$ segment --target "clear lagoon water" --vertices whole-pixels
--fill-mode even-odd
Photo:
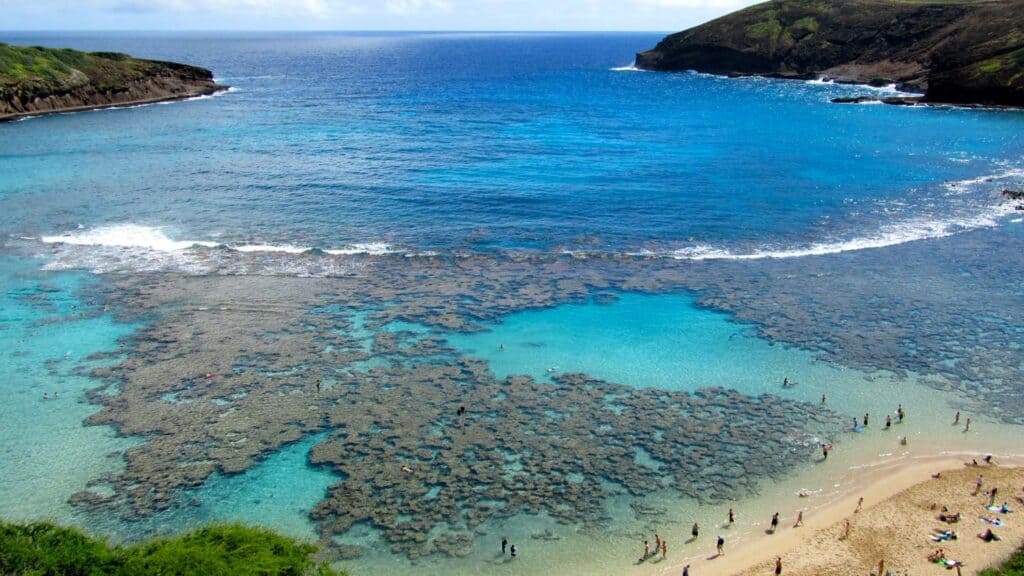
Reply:
[[[0,33],[0,41],[121,52],[208,66],[230,93],[172,104],[52,116],[0,125],[0,272],[3,356],[0,413],[0,515],[11,518],[57,518],[128,538],[224,518],[263,523],[307,539],[317,535],[307,515],[338,477],[306,461],[322,433],[288,444],[239,475],[216,475],[186,495],[190,505],[135,523],[87,514],[67,504],[71,495],[123,466],[122,453],[146,438],[118,436],[111,427],[83,425],[96,410],[85,393],[101,384],[88,371],[117,361],[143,317],[128,321],[90,299],[92,287],[119,275],[233,274],[244,260],[246,273],[297,276],[343,273],[319,260],[432,254],[633,255],[747,267],[732,280],[740,284],[790,259],[809,278],[818,258],[850,252],[880,270],[898,269],[909,243],[958,270],[910,266],[907,276],[859,277],[834,261],[822,260],[821,273],[856,279],[856,292],[835,295],[837,308],[856,296],[865,306],[893,292],[892,284],[956,291],[956,276],[984,278],[983,303],[993,317],[1023,302],[1012,271],[1021,256],[991,248],[1019,241],[1021,221],[999,193],[1024,183],[1024,115],[1018,112],[830,104],[830,98],[876,90],[855,86],[638,72],[628,68],[633,53],[656,44],[661,34],[126,34]],[[926,374],[824,361],[819,346],[793,347],[756,323],[738,321],[748,304],[733,300],[727,313],[698,304],[700,293],[637,294],[626,291],[609,303],[575,303],[511,313],[473,333],[429,329],[461,354],[483,358],[498,377],[525,374],[540,380],[579,371],[633,387],[691,391],[716,386],[816,403],[823,394],[845,414],[889,414],[899,402],[912,407],[911,448],[922,451],[1012,450],[1019,427],[979,414],[985,442],[948,424],[953,410],[977,407],[979,399],[954,383],[937,392]],[[637,533],[648,529],[623,496],[610,503],[608,531],[584,536],[541,515],[500,523],[463,559],[428,557],[414,565],[387,550],[373,526],[359,525],[338,540],[367,549],[363,558],[344,564],[359,573],[589,573],[633,557]],[[899,453],[893,438],[871,430],[843,439],[833,472],[815,466],[769,482],[743,506],[754,515],[803,488],[827,489],[842,469]],[[653,496],[685,520],[661,530],[680,543],[692,517],[710,525],[723,511],[669,494]],[[497,532],[510,534],[530,552],[511,567],[488,548]],[[952,320],[936,315],[931,337],[950,338],[983,315],[974,310]],[[1012,322],[997,329],[1004,350],[1020,350],[1024,335]],[[963,246],[1010,264],[998,270],[961,255]],[[545,529],[563,542],[533,537]],[[390,331],[421,327],[391,324]]]

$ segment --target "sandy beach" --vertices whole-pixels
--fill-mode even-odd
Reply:
[[[928,554],[942,547],[946,557],[963,563],[962,574],[973,574],[1002,562],[1024,543],[1024,513],[1018,497],[1024,497],[1024,471],[1019,462],[995,460],[995,465],[967,465],[972,459],[938,456],[894,461],[851,471],[853,484],[836,499],[816,506],[808,501],[801,527],[794,527],[797,514],[783,511],[777,532],[761,536],[732,549],[727,546],[724,557],[715,556],[714,542],[709,539],[707,556],[691,563],[690,574],[694,576],[713,575],[757,576],[774,574],[775,558],[781,556],[784,575],[843,576],[877,574],[880,561],[885,560],[884,570],[897,574],[929,574],[956,573],[928,560]],[[986,494],[993,486],[998,489],[996,503],[1009,502],[1011,513],[1002,515],[987,509],[989,498]],[[936,529],[956,531],[959,539],[937,543],[929,539]],[[961,514],[959,523],[948,524],[938,519],[942,505]],[[984,543],[977,535],[990,527],[1002,540]],[[674,562],[671,568],[660,569],[659,574],[681,574],[684,566]],[[1002,518],[1004,526],[989,526],[981,518]],[[982,492],[974,494],[978,476],[983,478]],[[843,537],[847,519],[850,523],[849,537]],[[861,510],[856,512],[860,498],[864,498]],[[769,518],[765,518],[765,530],[769,524]],[[942,477],[932,478],[937,471]]]

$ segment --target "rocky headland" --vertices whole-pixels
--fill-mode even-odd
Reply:
[[[15,46],[0,43],[0,121],[12,120],[27,116],[180,99],[212,94],[228,88],[215,83],[212,72],[206,69],[182,64],[140,59],[113,52],[82,52],[74,50]]]
[[[902,90],[922,93],[921,102],[1024,107],[1024,0],[888,0],[770,0],[665,38],[653,49],[636,55],[637,68],[664,71],[695,71],[734,76],[754,75],[796,79],[828,78],[840,82],[879,85],[895,84]]]

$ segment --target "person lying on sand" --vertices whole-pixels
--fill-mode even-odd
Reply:
[[[939,520],[949,523],[957,523],[960,519],[960,512],[953,513],[949,513],[944,511],[938,516]]]
[[[991,529],[986,529],[985,531],[978,534],[979,538],[986,542],[998,541],[1002,539],[994,533]]]
[[[941,548],[934,551],[928,555],[928,560],[931,562],[936,563],[946,560],[944,551]]]
[[[992,518],[982,517],[981,519],[984,523],[995,526],[1000,527],[1004,525],[1003,521],[999,518]]]
[[[941,542],[954,540],[958,539],[958,535],[955,531],[938,529],[934,529],[935,534],[930,535],[930,539],[935,542]]]

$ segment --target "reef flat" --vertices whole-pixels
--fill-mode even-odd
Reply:
[[[701,304],[735,312],[774,340],[817,351],[827,359],[858,368],[928,375],[921,383],[940,389],[956,388],[978,408],[1010,423],[1022,420],[1013,364],[1020,307],[1007,306],[1000,314],[977,315],[973,307],[991,306],[991,293],[1003,291],[1008,304],[1021,296],[994,284],[1020,262],[987,263],[989,275],[966,276],[1003,236],[980,234],[895,247],[892,260],[871,260],[860,252],[815,259],[783,259],[752,267],[740,262],[699,262],[604,255],[519,255],[339,257],[324,277],[264,275],[110,275],[94,295],[126,320],[146,322],[126,344],[122,362],[90,372],[110,383],[89,396],[103,408],[88,420],[145,440],[124,452],[125,469],[96,480],[71,500],[82,508],[138,518],[190,504],[186,491],[217,475],[244,472],[283,446],[315,434],[326,434],[311,450],[310,465],[329,468],[339,479],[310,514],[325,545],[346,558],[364,553],[340,538],[358,525],[378,529],[393,552],[414,559],[439,554],[464,557],[490,520],[539,513],[586,530],[604,526],[609,498],[620,493],[635,497],[643,513],[642,495],[665,490],[706,503],[734,499],[757,492],[759,482],[781,476],[810,459],[819,440],[838,437],[848,418],[819,405],[717,389],[688,393],[636,388],[579,374],[561,374],[546,382],[519,376],[497,379],[483,360],[463,357],[446,343],[443,333],[476,331],[509,313],[573,302],[612,302],[621,291],[652,293],[695,291]],[[920,286],[895,285],[862,301],[858,287],[868,277],[888,277],[911,262]],[[951,289],[973,295],[953,301],[944,292]],[[936,323],[954,322],[961,328],[953,335]],[[921,252],[956,254],[949,258],[925,258]],[[311,260],[333,257],[309,253]]]
[[[817,438],[838,434],[844,420],[824,407],[769,396],[753,397],[719,388],[690,393],[637,389],[576,374],[560,375],[549,383],[516,376],[498,381],[482,360],[458,357],[437,335],[387,328],[394,320],[470,330],[473,307],[443,309],[453,294],[411,296],[362,285],[359,280],[268,277],[207,277],[160,279],[154,277],[121,281],[111,295],[137,314],[158,314],[158,319],[136,335],[124,363],[93,371],[117,389],[95,391],[91,398],[104,406],[89,423],[113,425],[120,433],[142,436],[147,441],[126,451],[124,471],[98,480],[71,500],[89,509],[114,509],[129,519],[188,504],[181,491],[204,483],[214,473],[239,473],[286,444],[318,432],[328,436],[311,450],[310,464],[329,467],[340,479],[311,513],[326,546],[360,522],[378,528],[393,551],[413,559],[433,554],[467,555],[482,523],[521,514],[546,514],[563,523],[598,529],[606,520],[609,483],[635,497],[666,489],[707,503],[733,499],[755,492],[760,481],[785,474],[817,450]],[[543,287],[528,281],[508,307],[587,296],[585,288],[562,279]],[[416,292],[442,287],[427,280],[418,284]],[[334,546],[341,555],[358,555],[351,546]],[[466,284],[443,284],[459,292]]]

